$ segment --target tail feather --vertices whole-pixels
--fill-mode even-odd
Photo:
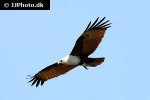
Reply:
[[[86,66],[95,67],[98,65],[100,65],[103,61],[104,63],[104,59],[106,58],[103,57],[101,58],[87,58],[85,62],[85,64]]]

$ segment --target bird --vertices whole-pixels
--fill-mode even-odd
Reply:
[[[106,31],[110,26],[113,23],[109,23],[110,20],[104,21],[106,17],[104,17],[100,20],[99,21],[99,16],[91,25],[91,20],[89,23],[86,28],[81,35],[76,41],[74,46],[70,54],[62,58],[55,63],[51,65],[48,66],[40,71],[34,75],[33,76],[29,75],[28,75],[30,80],[29,81],[28,83],[32,82],[31,86],[36,85],[37,88],[41,83],[41,86],[48,80],[59,76],[65,74],[69,71],[77,67],[78,66],[82,66],[86,69],[88,69],[88,67],[95,67],[103,62],[104,62],[105,57],[97,58],[95,58],[87,57],[94,52],[99,45],[103,38]]]

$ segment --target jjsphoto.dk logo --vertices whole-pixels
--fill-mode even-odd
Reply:
[[[23,1],[23,0],[22,1],[18,0],[12,0],[14,1],[8,0],[4,0],[2,3],[0,0],[0,10],[50,10],[50,0],[33,0],[31,3],[31,0],[27,0]]]

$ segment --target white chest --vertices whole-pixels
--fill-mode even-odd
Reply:
[[[80,62],[80,58],[77,56],[68,55],[66,56],[61,59],[60,59],[58,63],[69,65],[78,65]]]

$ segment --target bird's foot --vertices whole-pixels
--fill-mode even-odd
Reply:
[[[85,64],[82,65],[87,71],[88,69]]]

